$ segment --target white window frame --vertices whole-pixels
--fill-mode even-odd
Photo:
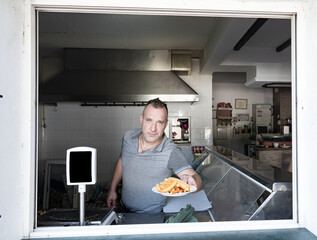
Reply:
[[[225,231],[236,230],[274,229],[289,228],[294,228],[299,227],[298,218],[297,175],[297,152],[296,131],[293,131],[293,184],[293,219],[289,220],[278,220],[252,221],[220,222],[186,223],[186,228],[182,223],[174,224],[146,224],[106,226],[96,226],[56,227],[37,227],[30,234],[30,238],[47,237],[62,237],[113,235],[146,234],[174,233],[197,232]],[[232,11],[211,11],[201,10],[163,9],[127,8],[95,8],[86,6],[69,8],[65,7],[59,7],[50,5],[50,7],[33,5],[31,16],[36,16],[38,12],[66,12],[89,13],[112,14],[157,15],[182,16],[223,17],[258,18],[262,17],[265,18],[291,19],[292,29],[292,52],[291,56],[292,64],[292,117],[293,125],[296,126],[297,113],[296,110],[296,91],[297,87],[296,82],[296,13],[256,12]],[[36,214],[37,210],[35,205],[34,221],[36,227]],[[35,192],[37,196],[37,181],[36,179]],[[38,162],[38,158],[36,153],[36,167]],[[31,23],[37,24],[33,18]],[[36,113],[38,113],[38,104],[36,107]],[[37,168],[35,174],[37,177]],[[37,39],[37,35],[36,37],[32,39]]]

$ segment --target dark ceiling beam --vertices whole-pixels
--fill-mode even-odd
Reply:
[[[266,18],[258,18],[253,24],[247,31],[244,35],[238,42],[234,47],[235,52],[236,51],[240,50],[241,47],[245,45],[248,40],[257,32],[268,19]]]
[[[280,52],[283,51],[283,50],[291,45],[291,39],[289,39],[283,43],[276,48],[276,52]]]

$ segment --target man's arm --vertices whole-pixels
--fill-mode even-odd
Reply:
[[[117,195],[116,190],[119,183],[121,182],[122,178],[122,167],[121,160],[122,156],[120,153],[120,155],[117,162],[114,173],[111,183],[107,199],[107,203],[108,207],[116,207],[117,201]]]
[[[192,168],[188,168],[177,174],[178,177],[183,181],[192,186],[198,187],[197,188],[197,192],[201,190],[202,188],[202,180],[198,173],[193,169]]]

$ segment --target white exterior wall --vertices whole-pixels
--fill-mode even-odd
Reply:
[[[35,110],[34,101],[35,95],[34,78],[34,26],[31,3],[47,6],[74,4],[73,0],[29,0],[21,1],[2,0],[0,4],[1,35],[0,42],[0,61],[1,65],[0,94],[4,96],[0,100],[1,152],[0,158],[1,164],[0,177],[1,181],[0,190],[1,194],[0,203],[0,231],[2,239],[20,239],[24,236],[28,236],[32,228],[34,200],[35,130]],[[298,116],[297,122],[293,119],[294,124],[297,124],[298,143],[297,153],[298,161],[298,206],[299,226],[305,227],[317,235],[316,202],[317,193],[314,184],[317,180],[317,162],[312,155],[312,151],[316,145],[317,139],[312,137],[317,133],[315,126],[317,122],[317,110],[314,104],[316,100],[317,78],[316,68],[317,64],[316,54],[317,18],[317,2],[313,0],[304,1],[300,0],[285,0],[275,1],[257,0],[205,1],[201,0],[163,1],[142,1],[120,0],[116,1],[100,0],[82,0],[75,3],[82,6],[89,5],[112,7],[135,7],[220,10],[284,12],[298,12],[297,39],[297,106],[293,114],[297,112]],[[217,224],[211,226],[207,224],[195,225],[194,229],[198,231],[206,231],[207,227],[212,230],[230,230],[235,225],[231,223],[222,227]],[[135,226],[133,231],[130,227],[127,232],[151,230]],[[263,228],[263,224],[249,223],[247,224]],[[269,227],[278,226],[277,222],[273,222]],[[80,232],[77,228],[72,234]],[[165,232],[158,227],[157,231]],[[110,233],[107,229],[104,234]]]
[[[313,136],[317,135],[317,109],[315,106],[317,94],[316,95],[317,83],[315,80],[317,77],[316,69],[317,63],[317,45],[315,39],[317,35],[317,29],[312,26],[317,24],[317,1],[310,1],[313,3],[305,6],[304,13],[298,15],[297,34],[297,89],[297,105],[298,117],[297,121],[298,147],[298,194],[299,202],[298,206],[299,212],[299,223],[304,226],[317,235],[317,217],[316,219],[317,209],[316,200],[317,194],[314,184],[317,180],[317,176],[316,172],[317,166],[317,162],[314,155],[314,150],[317,143],[317,138]]]
[[[1,71],[0,82],[0,95],[4,95],[0,100],[0,127],[1,131],[0,150],[0,161],[1,165],[0,172],[0,177],[1,181],[0,188],[1,197],[0,204],[0,239],[19,239],[32,229],[32,222],[33,216],[29,213],[34,212],[33,208],[34,204],[34,148],[35,144],[34,133],[34,115],[34,98],[31,97],[32,93],[32,88],[31,63],[30,30],[31,24],[25,17],[25,13],[26,9],[22,0],[18,1],[4,0],[0,2],[0,20],[1,24],[0,29],[1,34],[0,41],[0,67]]]

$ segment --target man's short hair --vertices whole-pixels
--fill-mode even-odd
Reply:
[[[143,110],[143,116],[145,111],[145,109],[148,108],[146,107],[150,105],[154,107],[155,108],[165,108],[167,116],[168,116],[168,110],[167,105],[158,98],[154,98],[156,99],[149,100],[145,106]]]

